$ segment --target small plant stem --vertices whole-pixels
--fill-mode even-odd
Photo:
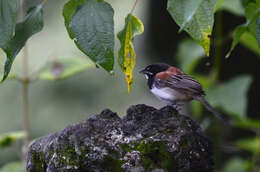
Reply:
[[[43,0],[41,3],[41,5],[43,5],[49,0]]]
[[[26,161],[27,155],[27,151],[30,141],[30,125],[29,102],[29,88],[28,90],[29,85],[28,66],[28,47],[25,45],[23,49],[23,61],[22,65],[23,71],[23,79],[20,81],[22,81],[23,89],[23,110],[24,126],[26,134],[24,141],[24,158]],[[21,3],[21,17],[23,20],[24,16],[25,4],[25,0],[22,0]]]
[[[215,49],[214,63],[214,67],[212,73],[211,80],[212,78],[213,82],[217,82],[219,79],[219,77],[221,69],[222,53],[222,43],[220,43],[220,44],[215,41],[214,43]],[[222,38],[223,34],[222,19],[222,12],[218,12],[217,14],[216,12],[216,27],[215,40],[223,39]]]
[[[24,120],[24,124],[26,135],[24,142],[24,146],[26,150],[27,149],[29,145],[30,139],[30,122],[29,105],[29,88],[28,90],[29,85],[28,78],[24,77],[22,84],[23,84],[23,106]],[[27,152],[27,151],[28,150],[24,151]]]
[[[133,13],[139,0],[135,0],[135,2],[132,8],[131,13]]]
[[[257,153],[255,152],[253,152],[252,157],[252,164],[254,165],[251,165],[255,167],[255,169],[257,169],[257,164],[259,164],[260,163],[260,159]],[[255,135],[256,139],[258,137],[260,137],[260,130],[258,129],[259,130],[255,130],[256,136]]]

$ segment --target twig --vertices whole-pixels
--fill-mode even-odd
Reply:
[[[43,5],[49,0],[43,0],[41,3],[41,5]]]
[[[211,75],[212,75],[213,82],[216,83],[219,79],[219,77],[222,65],[222,44],[216,44],[218,45],[213,45],[215,46],[214,65],[213,70]],[[221,12],[216,14],[216,29],[215,38],[217,39],[221,39],[223,35],[223,25],[222,27],[223,22],[222,17],[223,17]]]
[[[132,8],[131,13],[133,13],[139,0],[135,0],[135,2]]]
[[[28,86],[29,82],[28,71],[28,48],[25,44],[23,51],[23,79],[20,81],[22,81],[23,89],[23,110],[24,126],[26,134],[24,141],[24,149],[25,147],[24,156],[25,161],[27,157],[27,152],[30,141],[30,122],[29,105],[29,93]],[[25,0],[22,0],[21,3],[21,13],[22,19],[24,16],[25,4]]]

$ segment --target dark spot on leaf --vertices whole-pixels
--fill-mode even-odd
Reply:
[[[127,55],[127,58],[131,58],[131,56],[130,51]]]
[[[63,64],[62,64],[58,62],[54,61],[52,64],[51,69],[51,73],[55,78],[59,78],[63,72],[64,71],[64,67]]]

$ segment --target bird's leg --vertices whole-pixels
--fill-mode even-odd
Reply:
[[[181,104],[176,102],[177,101],[172,101],[174,102],[171,102],[170,106],[171,106],[178,111],[180,111],[182,107],[181,108]]]

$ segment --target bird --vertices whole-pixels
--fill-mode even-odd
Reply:
[[[203,90],[202,86],[197,80],[190,76],[184,73],[184,72],[177,68],[164,63],[154,63],[156,64],[151,64],[147,66],[140,71],[139,72],[144,75],[147,81],[147,84],[151,92],[159,99],[164,102],[168,105],[175,107],[176,109],[185,103],[194,100],[200,101],[205,107],[207,109],[215,115],[219,119],[225,124],[228,123],[223,119],[222,115],[218,112],[208,103],[204,97],[205,93]]]

